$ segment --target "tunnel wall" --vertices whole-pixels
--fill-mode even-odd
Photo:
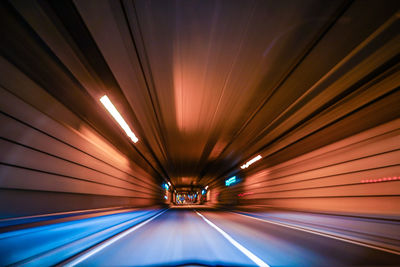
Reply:
[[[161,189],[152,177],[123,154],[117,150],[92,128],[48,94],[31,80],[1,57],[0,65],[0,216],[6,217],[117,206],[143,206],[152,205],[159,202]]]
[[[348,214],[359,214],[382,217],[387,216],[400,216],[399,194],[400,184],[400,118],[390,122],[357,134],[280,164],[257,171],[248,175],[240,189],[245,195],[238,198],[238,204],[244,206],[251,206],[255,208],[275,208],[327,213]]]

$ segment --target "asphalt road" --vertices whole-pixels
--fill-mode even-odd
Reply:
[[[366,247],[346,242],[256,220],[233,213],[207,210],[181,209],[170,209],[146,224],[134,230],[122,237],[109,242],[100,248],[88,254],[84,254],[75,261],[80,266],[174,266],[178,265],[191,266],[217,265],[226,266],[255,266],[259,265],[270,266],[400,266],[400,256]]]

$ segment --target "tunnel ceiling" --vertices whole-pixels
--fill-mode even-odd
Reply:
[[[378,83],[397,72],[398,52],[398,1],[155,1],[80,1],[12,1],[2,4],[2,20],[8,27],[2,27],[2,55],[57,99],[87,122],[122,151],[160,177],[169,178],[176,185],[205,184],[239,170],[239,166],[258,153],[273,164],[327,144],[391,118],[382,106],[382,114],[371,117],[365,122],[355,123],[369,114],[368,107],[379,99],[395,95],[395,82],[383,90]],[[99,98],[105,94],[112,100],[140,140],[137,144],[131,143],[100,104]],[[372,96],[366,95],[360,100],[354,100],[368,90],[374,90]],[[352,117],[353,111],[363,109],[360,114]]]

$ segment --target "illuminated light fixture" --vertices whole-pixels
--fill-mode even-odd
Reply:
[[[247,162],[240,167],[243,169],[248,168],[250,165],[259,160],[262,158],[261,155],[257,155],[257,156]]]
[[[203,195],[207,192],[206,191],[204,188],[202,191],[202,195]]]
[[[382,182],[386,182],[400,180],[400,176],[398,177],[395,176],[391,177],[385,177],[377,179],[367,179],[361,180],[361,183],[371,183]]]
[[[163,186],[165,190],[169,190],[169,188],[168,184],[163,184]]]
[[[139,140],[132,131],[129,126],[125,121],[121,115],[115,107],[107,96],[108,95],[104,95],[104,96],[100,98],[101,103],[103,104],[108,111],[118,123],[128,136],[134,143],[137,143]]]
[[[204,188],[207,190],[208,189],[208,185]]]
[[[168,185],[171,186],[171,184],[172,183],[168,182]]]
[[[232,176],[234,177],[231,177],[226,180],[225,181],[225,185],[228,186],[229,186],[237,182],[236,176]]]
[[[167,201],[168,198],[169,197],[165,195],[164,197]]]

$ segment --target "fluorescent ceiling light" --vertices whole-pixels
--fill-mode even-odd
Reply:
[[[110,100],[105,94],[104,96],[100,98],[101,103],[103,104],[108,111],[119,124],[121,127],[130,138],[135,143],[139,141],[128,125],[115,107]]]
[[[262,158],[261,155],[259,155],[255,157],[247,162],[243,165],[240,167],[243,169],[248,168],[250,165],[259,160]]]
[[[207,190],[208,189],[208,185],[204,188]]]

